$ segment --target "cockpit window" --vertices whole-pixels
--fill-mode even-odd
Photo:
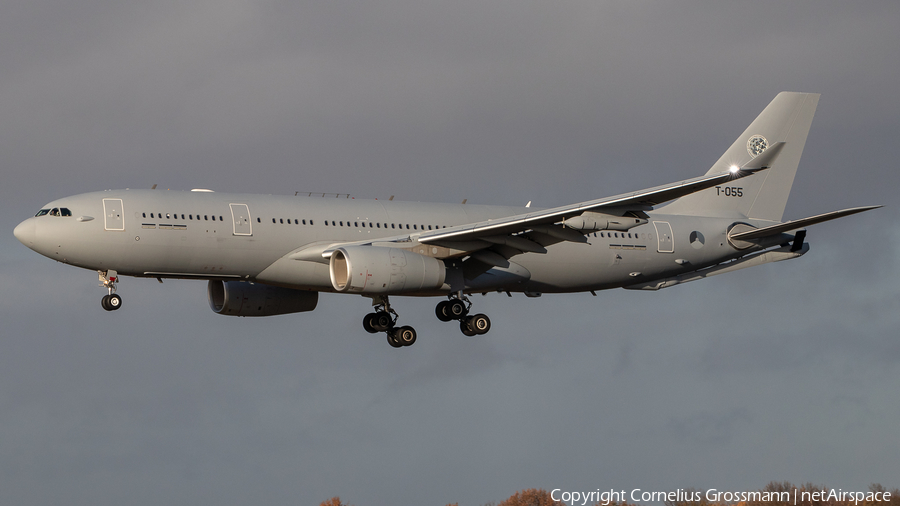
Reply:
[[[37,217],[47,215],[59,217],[71,217],[72,215],[71,211],[67,208],[54,208],[50,209],[42,209],[34,216]]]

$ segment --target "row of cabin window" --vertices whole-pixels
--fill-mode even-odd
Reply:
[[[165,216],[166,219],[179,219],[179,213],[172,214],[166,213]],[[150,212],[150,218],[156,218],[163,219],[163,213],[155,213]],[[211,221],[216,221],[216,215],[203,215],[203,220],[209,221],[211,216]],[[189,213],[187,220],[193,220],[195,219],[193,215]],[[180,214],[180,219],[184,220],[186,219],[184,214]],[[224,221],[222,216],[218,216],[218,221]],[[201,220],[201,216],[197,214],[196,220]],[[147,213],[142,213],[142,217],[147,218]]]
[[[352,222],[352,227],[361,228],[365,228],[367,223],[369,228],[383,228],[387,229],[390,224],[390,229],[404,229],[404,224],[384,223],[382,227],[382,223],[360,222]],[[344,226],[351,227],[351,222],[338,221],[332,220],[330,226]],[[412,230],[426,230],[426,225],[420,225],[412,224]],[[281,218],[280,219],[272,218],[272,223],[285,224],[285,219]],[[446,226],[442,227],[437,225],[427,225],[427,230],[446,228]],[[306,225],[308,220],[302,220],[294,219],[292,223]],[[324,219],[324,225],[329,226],[329,221]],[[405,228],[409,231],[410,225],[405,223]],[[314,225],[313,220],[309,219],[309,225]],[[291,219],[287,219],[286,223],[291,225]],[[261,218],[257,218],[258,223],[261,222]],[[362,223],[362,227],[358,224]]]

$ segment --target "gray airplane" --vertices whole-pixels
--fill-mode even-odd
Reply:
[[[385,332],[391,347],[409,346],[416,341],[416,330],[400,324],[388,296],[445,296],[434,311],[442,322],[458,321],[461,332],[469,337],[489,332],[492,323],[485,314],[474,314],[467,293],[520,292],[532,298],[545,293],[592,292],[612,288],[654,290],[770,262],[798,258],[807,252],[806,226],[880,207],[872,206],[847,209],[782,223],[782,216],[820,95],[780,92],[704,176],[643,190],[549,209],[351,199],[218,193],[209,191],[112,190],[82,194],[53,201],[15,228],[14,235],[26,246],[51,259],[99,272],[100,285],[108,289],[101,306],[108,311],[119,309],[123,301],[116,291],[120,276],[208,280],[208,304],[216,314],[239,316],[265,316],[311,311],[317,306],[319,291],[356,294],[371,298],[374,310],[363,318],[363,328],[370,333]]]

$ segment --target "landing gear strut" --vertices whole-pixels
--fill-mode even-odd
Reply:
[[[460,329],[463,334],[470,337],[477,335],[482,335],[487,333],[491,327],[490,319],[484,314],[477,314],[472,316],[468,316],[472,304],[464,294],[460,293],[455,297],[451,297],[449,300],[438,303],[435,309],[436,316],[440,320],[446,322],[457,320],[460,322]]]
[[[373,303],[375,311],[366,315],[363,319],[363,327],[367,332],[372,333],[385,332],[389,345],[395,348],[410,346],[416,342],[417,336],[416,332],[412,326],[405,326],[397,327],[396,324],[399,316],[391,307],[387,296],[373,297]]]
[[[109,270],[107,271],[98,271],[99,279],[101,283],[100,286],[107,288],[108,294],[103,297],[101,301],[101,305],[105,310],[110,311],[116,310],[120,308],[122,304],[122,298],[116,293],[118,278],[116,270]]]

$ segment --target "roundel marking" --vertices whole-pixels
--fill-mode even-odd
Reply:
[[[752,136],[747,142],[747,149],[749,154],[754,157],[757,156],[767,149],[768,145],[767,139],[763,136],[758,134]]]
[[[689,236],[689,240],[691,245],[694,249],[698,249],[702,248],[705,243],[705,238],[701,232],[697,231],[692,231]]]

